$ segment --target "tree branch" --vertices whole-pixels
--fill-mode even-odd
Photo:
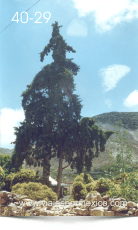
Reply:
[[[64,167],[63,166],[62,170],[68,167],[70,165],[68,165]]]

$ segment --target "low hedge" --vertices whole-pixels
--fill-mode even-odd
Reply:
[[[25,169],[19,169],[21,170],[17,172],[17,174],[16,172],[12,181],[12,185],[14,185],[18,183],[28,182],[32,181],[30,182],[35,182],[36,178],[36,174],[35,170]]]
[[[40,200],[55,201],[53,200],[57,201],[57,196],[55,192],[53,192],[51,188],[50,188],[46,185],[44,185],[40,183],[32,182],[28,182],[30,183],[17,183],[16,185],[12,186],[12,193],[20,194],[23,195],[27,195],[29,199],[30,199],[38,201]]]
[[[18,183],[31,182],[39,182],[40,178],[37,177],[36,174],[35,170],[25,169],[19,169],[21,170],[15,173],[10,173],[9,175],[5,177],[5,184],[4,189],[8,191],[11,191],[11,187],[14,185]]]

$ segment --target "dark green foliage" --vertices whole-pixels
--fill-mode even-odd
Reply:
[[[128,201],[133,201],[137,203],[138,201],[138,172],[132,172],[130,173],[125,173],[125,175],[122,173],[121,173],[112,180],[111,180],[108,178],[100,178],[97,180],[93,180],[89,174],[84,174],[82,173],[76,177],[73,183],[72,192],[72,198],[75,200],[84,199],[84,196],[88,194],[88,193],[99,192],[102,196],[104,195],[108,195],[112,198],[115,196],[124,198]],[[83,178],[86,178],[87,175],[88,180]],[[123,182],[124,180],[125,182],[125,183]]]
[[[14,178],[15,174],[16,173],[10,173],[10,174],[6,176],[4,181],[5,183],[4,187],[3,185],[3,190],[5,190],[11,192],[12,182]]]
[[[15,128],[16,139],[15,144],[15,149],[17,157],[17,165],[21,165],[24,159],[26,158],[27,164],[36,166],[38,164],[46,168],[48,165],[48,170],[44,170],[50,173],[50,166],[49,162],[50,158],[56,155],[59,157],[61,151],[63,154],[63,159],[65,151],[68,156],[67,161],[72,161],[72,154],[71,145],[73,134],[73,130],[75,130],[80,116],[81,106],[79,97],[73,93],[75,86],[73,76],[77,74],[79,68],[76,64],[72,62],[72,59],[66,59],[66,52],[75,52],[72,47],[68,46],[59,32],[60,27],[56,21],[53,25],[52,39],[51,37],[49,44],[45,47],[43,52],[41,52],[41,61],[43,61],[45,56],[52,51],[52,56],[54,61],[50,64],[43,67],[41,71],[36,75],[32,83],[27,86],[27,90],[22,93],[23,98],[22,105],[25,112],[25,119],[19,128]],[[16,155],[15,160],[16,162]]]
[[[82,173],[76,177],[73,183],[72,192],[72,196],[74,200],[76,200],[85,199],[85,198],[87,194],[87,192],[91,192],[89,191],[94,190],[95,182],[91,176],[88,174]]]
[[[75,53],[76,52],[72,47],[67,44],[59,32],[59,29],[63,26],[58,26],[58,22],[54,22],[56,23],[52,24],[53,29],[52,36],[50,40],[48,45],[44,48],[43,52],[40,53],[40,59],[43,63],[45,54],[47,56],[52,50],[52,57],[54,61],[52,64],[53,69],[56,70],[58,69],[58,73],[62,76],[60,73],[64,72],[65,69],[69,70],[73,75],[76,75],[79,69],[79,68],[76,64],[71,61],[74,59],[67,59],[66,57],[66,53],[69,52]]]
[[[123,195],[121,193],[121,188],[119,184],[112,183],[114,182],[107,178],[101,178],[96,181],[95,190],[99,192],[102,195],[107,195],[107,194],[111,196],[109,197],[119,196]]]
[[[53,201],[55,200],[56,202],[57,198],[56,193],[52,191],[52,189],[45,185],[43,185],[40,183],[28,182],[30,183],[17,183],[16,185],[12,186],[12,192],[17,194],[26,195],[27,195],[29,199],[35,200],[37,201],[42,200]]]
[[[12,168],[11,156],[6,154],[2,155],[4,154],[0,154],[0,165],[3,169],[5,173],[5,175],[9,174],[11,172]]]
[[[84,180],[83,176],[79,175],[74,179],[74,182],[79,181],[83,183],[84,185]]]
[[[73,183],[72,192],[72,196],[74,200],[78,200],[79,201],[81,199],[85,199],[87,194],[86,186],[80,181],[76,181]]]
[[[36,176],[36,172],[34,170],[26,169],[21,169],[21,170],[15,173],[11,173],[7,176],[6,176],[5,180],[5,184],[4,189],[8,191],[11,191],[11,187],[16,184],[19,183],[30,182],[34,182],[38,181],[39,182],[40,180],[41,179]]]
[[[89,172],[91,168],[92,164],[92,159],[97,156],[98,158],[100,150],[102,153],[105,149],[105,144],[108,139],[112,133],[113,132],[108,133],[103,131],[99,129],[97,125],[95,125],[95,121],[91,118],[86,117],[81,119],[77,127],[75,135],[75,143],[74,143],[76,155],[73,162],[72,163],[72,168],[75,167],[76,167],[79,174],[83,171],[83,169],[87,172]]]
[[[96,183],[95,190],[99,192],[100,194],[104,194],[108,191],[109,191],[111,180],[107,178],[101,178],[99,179],[98,179]]]
[[[93,178],[88,174],[82,173],[76,177],[74,181],[75,182],[76,181],[80,181],[84,184],[86,184],[90,183],[94,181]]]
[[[86,188],[87,192],[91,192],[95,190],[96,182],[94,180],[93,182],[86,184]]]
[[[5,185],[4,178],[5,180],[5,176],[4,171],[0,165],[0,190],[2,190],[4,185]]]
[[[73,75],[76,75],[79,70],[79,66],[72,62],[73,59],[66,59],[66,52],[76,52],[73,48],[66,43],[60,33],[60,27],[56,21],[52,26],[53,27],[52,36],[48,44],[40,54],[40,59],[43,63],[45,55],[47,55],[52,51],[53,62],[43,67],[41,71],[36,75],[32,82],[22,94],[22,105],[25,112],[25,119],[19,128],[15,128],[16,139],[15,144],[15,153],[12,160],[15,162],[15,166],[21,166],[25,158],[27,163],[27,164],[36,166],[40,164],[43,168],[43,176],[46,180],[50,173],[50,159],[56,155],[59,160],[58,183],[58,191],[59,193],[62,174],[62,160],[65,159],[72,168],[75,167],[80,174],[83,170],[90,171],[93,157],[98,157],[99,151],[104,151],[104,146],[108,137],[105,133],[96,126],[92,118],[81,118],[80,114],[82,106],[79,97],[74,93],[75,87]],[[94,147],[96,150],[92,151]]]
[[[12,181],[12,185],[16,184],[16,183],[31,182],[29,181],[34,182],[36,179],[36,172],[34,170],[26,169],[22,169],[18,172],[16,172]]]

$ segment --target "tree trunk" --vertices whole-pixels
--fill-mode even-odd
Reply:
[[[50,169],[50,164],[49,155],[48,155],[44,158],[43,167],[43,183],[47,185],[49,184]]]
[[[62,159],[63,155],[62,157],[63,154],[61,150],[59,158],[59,167],[58,172],[57,185],[57,196],[59,199],[61,185],[62,177]]]

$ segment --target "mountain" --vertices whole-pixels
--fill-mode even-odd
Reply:
[[[0,154],[7,154],[11,156],[12,155],[13,149],[1,148],[0,146]]]
[[[93,117],[96,122],[96,125],[101,129],[105,131],[115,131],[118,129],[115,127],[120,120],[120,125],[122,130],[127,132],[127,144],[130,149],[132,149],[133,162],[138,163],[138,112],[112,112],[108,113],[104,113]],[[93,169],[94,167],[96,168],[100,167],[108,163],[109,161],[109,154],[111,151],[115,157],[117,153],[117,145],[115,141],[116,139],[116,135],[114,134],[112,134],[108,140],[105,146],[105,151],[102,153],[100,153],[100,156],[96,159],[93,160]]]

